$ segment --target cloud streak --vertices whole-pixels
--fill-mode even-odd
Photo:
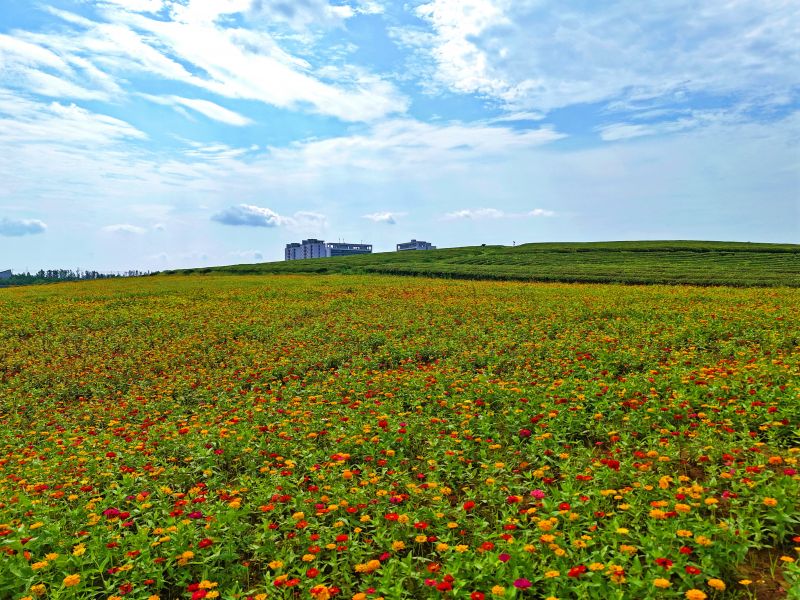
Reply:
[[[187,98],[173,95],[157,96],[146,94],[140,94],[143,98],[158,104],[180,108],[187,108],[215,121],[226,124],[239,127],[249,125],[253,123],[251,119],[208,100]]]
[[[137,226],[129,224],[115,224],[103,227],[102,229],[105,233],[127,235],[142,235],[147,233],[147,229]]]
[[[494,208],[480,208],[476,209],[463,209],[445,214],[445,220],[465,220],[512,219],[550,217],[557,216],[555,211],[539,208],[534,209],[530,211],[518,213],[512,212],[508,212]]]
[[[146,134],[123,120],[90,111],[74,104],[48,103],[36,102],[11,92],[0,90],[0,138],[4,144],[15,143],[53,143],[63,145],[69,144],[93,146],[111,144],[126,140],[143,140],[147,138]]]
[[[129,7],[120,2],[100,4],[101,18],[96,20],[50,7],[49,12],[65,24],[59,32],[43,33],[20,32],[0,38],[0,50],[13,67],[13,79],[25,81],[24,87],[50,96],[64,98],[105,99],[120,95],[130,76],[145,74],[150,77],[194,87],[222,98],[251,100],[285,109],[315,112],[348,122],[371,121],[407,110],[408,100],[389,80],[361,68],[330,65],[319,67],[286,51],[279,39],[264,28],[233,25],[234,19],[248,16],[251,3],[244,1],[217,2],[164,0],[160,19],[148,13],[159,9],[156,2],[140,2]],[[240,126],[246,118],[212,101],[170,96],[167,100],[224,123]],[[294,20],[316,11],[307,1],[308,11],[301,11],[296,3],[273,2]],[[368,9],[313,2],[328,7],[330,14],[345,18]]]

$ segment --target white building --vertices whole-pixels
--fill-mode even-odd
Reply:
[[[436,249],[436,247],[429,243],[424,241],[420,241],[413,239],[409,242],[396,244],[397,251],[418,250],[429,250]]]
[[[285,260],[296,260],[312,258],[322,258],[351,255],[356,254],[367,254],[372,252],[372,245],[368,244],[359,244],[342,242],[340,243],[325,243],[323,240],[313,239],[304,240],[300,243],[290,243],[285,246]]]
[[[372,245],[368,244],[360,244],[342,242],[342,243],[327,243],[328,256],[331,257],[359,254],[365,254],[372,253]]]
[[[324,240],[312,239],[302,240],[302,243],[291,243],[286,245],[285,254],[285,260],[295,260],[311,258],[321,258],[329,256],[327,247]]]

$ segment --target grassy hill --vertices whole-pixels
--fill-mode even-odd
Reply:
[[[643,241],[639,242],[536,243],[515,246],[478,246],[425,251],[391,252],[333,258],[237,265],[172,271],[167,273],[292,274],[382,274],[472,279],[572,282],[595,282],[641,284],[672,284],[800,287],[800,245],[729,242],[669,241]]]

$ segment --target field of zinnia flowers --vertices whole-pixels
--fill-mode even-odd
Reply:
[[[197,276],[130,279],[0,290],[0,598],[119,599],[490,599],[798,598],[800,582],[800,473],[800,290],[503,283],[368,276]]]

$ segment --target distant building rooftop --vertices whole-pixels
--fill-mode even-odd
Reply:
[[[436,249],[436,246],[434,246],[428,242],[414,239],[413,238],[410,242],[400,243],[396,245],[397,251],[418,250],[429,250]]]

